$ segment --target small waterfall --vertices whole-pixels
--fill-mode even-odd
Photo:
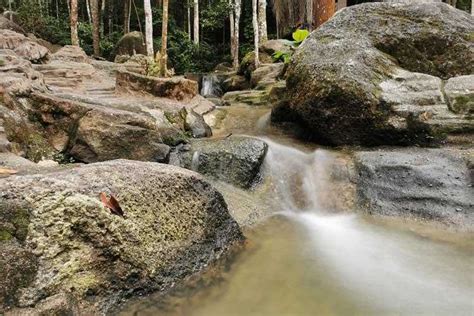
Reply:
[[[202,84],[201,95],[205,97],[220,97],[222,94],[222,90],[220,86],[220,81],[217,75],[213,74],[209,74],[202,77]]]
[[[329,186],[329,180],[330,172],[334,158],[328,151],[322,150],[317,150],[311,153],[305,153],[294,148],[285,146],[265,139],[269,147],[264,167],[266,175],[270,177],[273,194],[272,198],[278,207],[284,211],[323,211],[324,207],[325,194]]]
[[[198,172],[199,167],[199,163],[200,153],[199,151],[195,151],[193,154],[191,164],[191,170]]]

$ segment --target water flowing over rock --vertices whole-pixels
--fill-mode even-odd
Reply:
[[[440,222],[461,230],[474,231],[474,181],[473,172],[474,152],[470,150],[428,149],[407,149],[405,150],[386,150],[359,152],[355,157],[355,163],[357,171],[357,191],[359,207],[364,211],[378,215],[397,216]]]
[[[440,142],[450,133],[473,133],[472,109],[456,112],[445,97],[445,80],[459,76],[470,75],[474,72],[474,21],[470,15],[443,3],[410,4],[390,3],[371,3],[350,7],[340,11],[329,21],[313,32],[297,50],[289,67],[287,82],[288,92],[287,99],[276,106],[272,115],[273,121],[293,121],[305,128],[308,136],[317,141],[333,145],[354,144],[370,145],[389,144],[409,145],[414,144],[431,144]],[[461,98],[470,100],[472,93],[468,91]]]
[[[176,160],[170,162],[186,168],[191,169],[214,179],[230,183],[243,188],[249,188],[258,181],[260,173],[260,169],[263,163],[268,147],[265,142],[253,138],[237,136],[232,136],[224,139],[212,140],[197,140],[192,142],[190,148],[186,148],[179,152]]]
[[[78,302],[84,314],[98,314],[115,305],[123,298],[146,293],[153,290],[164,290],[188,276],[199,271],[217,259],[234,244],[244,240],[239,227],[229,214],[222,196],[196,173],[172,166],[152,163],[118,160],[102,163],[92,164],[60,172],[10,177],[0,181],[0,305],[0,309],[10,307],[29,307],[38,304],[39,311],[49,304],[63,306],[66,299],[55,296],[62,293],[70,303],[68,314],[76,307],[73,302]],[[99,200],[99,192],[115,195],[125,213],[125,217],[113,215]]]

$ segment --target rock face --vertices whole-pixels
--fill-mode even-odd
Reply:
[[[268,147],[266,143],[257,139],[246,137],[231,136],[227,138],[218,140],[205,140],[193,141],[189,149],[179,154],[178,161],[172,162],[205,175],[209,176],[214,179],[230,183],[242,188],[248,189],[259,179],[260,169],[264,160]]]
[[[18,25],[14,22],[10,21],[10,19],[9,19],[3,15],[1,15],[0,18],[0,29],[11,30],[21,34],[25,34],[25,31]]]
[[[129,55],[129,56],[137,54],[141,54],[146,55],[146,47],[144,39],[143,34],[137,31],[136,31],[125,34],[117,43],[114,52],[116,56],[123,55]]]
[[[11,30],[4,29],[0,29],[0,49],[8,49],[12,50],[19,56],[32,62],[40,62],[48,56],[49,50],[45,47],[39,44],[33,40],[21,34]]]
[[[146,93],[154,96],[173,99],[180,101],[186,100],[188,101],[195,97],[198,93],[198,83],[194,81],[183,78],[159,78],[146,76],[126,71],[119,71],[117,75],[117,81],[116,86],[118,92],[131,93]]]
[[[196,173],[168,165],[120,160],[84,166],[66,171],[29,176],[15,176],[0,180],[0,311],[13,307],[24,307],[37,306],[39,310],[51,310],[51,305],[67,310],[68,315],[78,308],[73,302],[79,302],[81,311],[88,315],[103,312],[124,298],[154,290],[164,290],[188,276],[201,270],[218,258],[234,244],[244,240],[239,227],[229,214],[223,197]],[[125,217],[114,215],[100,203],[99,192],[115,195],[125,213]],[[71,296],[71,299],[61,299],[61,295]]]
[[[131,82],[128,86],[142,89],[131,94],[124,94],[117,91],[115,74],[121,70],[121,65],[92,62],[80,48],[67,46],[51,56],[51,60],[47,64],[33,65],[28,61],[20,57],[13,50],[0,50],[0,120],[0,140],[2,151],[15,149],[16,153],[36,162],[44,159],[61,161],[73,159],[77,161],[89,163],[121,158],[148,161],[167,162],[170,148],[186,141],[188,136],[205,137],[213,134],[201,116],[214,109],[214,105],[197,95],[197,89],[194,83],[178,79],[171,79],[161,86],[163,90],[154,90],[169,98],[158,98],[144,89],[150,86],[138,87],[138,81]],[[151,78],[141,76],[150,82],[156,82]],[[171,98],[183,100],[177,101]]]
[[[274,121],[293,121],[305,128],[308,136],[320,142],[334,145],[353,144],[371,145],[386,144],[408,145],[413,144],[432,144],[441,141],[449,133],[473,133],[474,125],[468,114],[471,110],[456,111],[445,97],[448,91],[444,86],[447,80],[460,76],[473,74],[474,70],[474,21],[471,16],[444,3],[405,4],[393,3],[368,3],[343,9],[329,21],[312,33],[296,52],[289,67],[287,82],[288,92],[287,99],[276,107],[272,115]],[[473,93],[468,91],[466,96],[461,96],[461,104],[469,104]]]
[[[364,211],[379,215],[409,217],[417,219],[432,220],[453,226],[458,229],[468,231],[474,231],[474,164],[474,154],[473,150],[408,149],[404,150],[388,150],[361,152],[356,154],[355,163],[357,174],[357,188],[358,204]]]

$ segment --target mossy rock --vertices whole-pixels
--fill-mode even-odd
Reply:
[[[252,51],[245,55],[241,62],[238,70],[238,74],[241,75],[245,76],[247,80],[250,80],[252,72],[255,71],[255,52]],[[269,54],[262,52],[259,55],[259,59],[260,63],[264,64],[265,63],[272,63],[273,61],[272,57]]]

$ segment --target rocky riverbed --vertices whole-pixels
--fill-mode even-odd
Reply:
[[[115,63],[90,59],[79,47],[66,46],[53,51],[12,24],[0,21],[0,313],[89,314],[112,312],[129,299],[154,292],[165,293],[240,250],[245,238],[241,230],[266,220],[277,212],[315,210],[328,214],[354,213],[426,224],[443,232],[472,234],[474,230],[474,109],[473,44],[474,24],[472,17],[445,4],[408,4],[374,3],[347,8],[310,35],[295,52],[290,64],[274,63],[270,57],[275,51],[293,52],[292,44],[285,40],[271,40],[261,46],[262,66],[255,71],[250,53],[236,72],[222,64],[211,75],[221,95],[199,96],[202,74],[164,80],[146,76],[142,55],[118,56]],[[116,197],[125,216],[115,214],[99,194]]]

